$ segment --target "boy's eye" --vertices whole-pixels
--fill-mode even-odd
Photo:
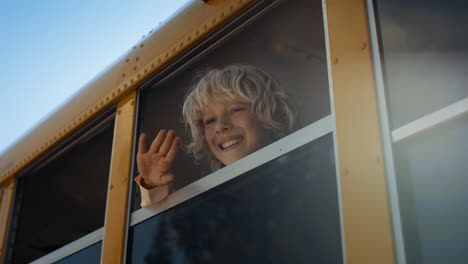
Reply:
[[[204,122],[205,125],[213,124],[212,123],[216,120],[213,118],[209,118],[211,119],[206,119]]]
[[[233,113],[237,113],[242,111],[245,109],[242,107],[236,107],[231,110],[232,112]]]

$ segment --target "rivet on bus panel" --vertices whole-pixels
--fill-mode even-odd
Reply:
[[[338,64],[339,62],[339,58],[338,57],[334,57],[333,60],[333,64]]]
[[[364,41],[361,45],[361,50],[366,50],[367,48],[367,43],[365,42]]]

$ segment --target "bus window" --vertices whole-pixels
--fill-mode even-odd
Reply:
[[[468,184],[467,172],[468,168],[468,157],[466,153],[468,145],[465,139],[468,132],[468,115],[446,123],[394,145],[394,151],[399,197],[407,259],[408,263],[440,263],[444,261],[451,263],[461,263],[468,258],[467,245],[463,243],[468,235],[468,213],[466,206],[468,195],[465,188]]]
[[[465,33],[465,27],[468,23],[468,19],[465,15],[468,5],[463,1],[453,1],[449,5],[436,0],[426,1],[421,0],[411,1],[403,1],[377,0],[378,8],[383,63],[392,129],[397,128],[467,97],[468,97],[468,79],[466,70],[468,66],[468,37]]]
[[[10,239],[5,263],[28,263],[60,249],[70,243],[104,226],[104,221],[113,135],[114,117],[112,113],[100,117],[64,142],[49,154],[45,156],[23,174],[18,177],[18,187],[14,205],[13,222],[10,226],[16,226],[15,232],[10,232]]]
[[[151,140],[162,129],[173,129],[184,139],[189,138],[189,132],[185,132],[180,113],[186,91],[195,84],[207,69],[225,69],[235,65],[251,65],[268,73],[288,95],[297,108],[299,119],[296,130],[274,141],[246,157],[213,172],[208,164],[193,165],[193,157],[180,152],[173,167],[175,191],[149,209],[138,209],[139,199],[135,199],[134,211],[131,216],[127,254],[127,263],[171,263],[344,263],[338,188],[336,171],[334,133],[334,120],[331,110],[325,43],[322,2],[306,0],[264,1],[239,18],[236,30],[228,26],[208,41],[201,44],[202,50],[195,49],[197,57],[185,64],[172,68],[172,72],[165,77],[155,77],[155,83],[141,88],[139,120],[139,132],[149,133]],[[216,38],[220,39],[211,46],[206,43]],[[205,127],[212,122],[204,120]]]
[[[81,263],[92,264],[99,264],[101,259],[101,255],[102,241],[101,241],[72,255],[65,258],[59,261],[54,263],[55,264]]]
[[[190,132],[186,130],[182,121],[182,106],[184,102],[184,96],[209,69],[218,69],[231,65],[250,65],[258,68],[268,73],[289,96],[289,100],[297,108],[299,128],[303,127],[331,114],[326,58],[322,10],[320,1],[303,1],[297,0],[286,3],[282,1],[273,5],[266,15],[260,16],[255,15],[254,21],[241,30],[232,33],[226,40],[203,47],[205,51],[197,51],[193,56],[203,52],[204,55],[176,69],[168,77],[156,77],[154,82],[141,89],[138,134],[145,133],[149,136],[149,143],[155,137],[160,129],[172,129],[182,138],[182,142],[185,146],[190,140]],[[173,171],[176,176],[172,188],[177,190],[212,172],[211,164],[203,161],[199,164],[194,164],[194,157],[180,150],[173,166]],[[140,200],[138,188],[136,188],[133,206],[133,211],[139,208]],[[266,1],[269,5],[272,1]]]
[[[393,201],[401,209],[393,215],[401,215],[396,221],[397,238],[400,259],[406,260],[406,263],[464,263],[468,258],[468,247],[466,241],[468,234],[468,211],[466,207],[468,196],[465,188],[468,184],[468,161],[466,137],[468,133],[468,79],[467,75],[468,63],[468,37],[466,33],[468,3],[464,1],[443,2],[433,0],[399,1],[377,0],[375,9],[378,13],[380,48],[384,81],[383,85],[389,119],[391,147],[393,151],[392,161],[395,171],[394,179],[396,183],[395,190],[398,195]]]
[[[332,134],[328,134],[289,153],[199,195],[191,200],[172,208],[163,214],[155,216],[130,228],[129,250],[127,263],[307,263],[342,263],[342,258],[339,214]]]

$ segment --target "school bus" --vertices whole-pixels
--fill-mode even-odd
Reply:
[[[468,132],[467,37],[465,33],[467,4],[460,1],[316,0],[192,0],[167,22],[152,30],[104,72],[91,81],[71,100],[0,157],[0,251],[2,263],[357,263],[466,263],[468,259],[467,201],[468,163],[466,136]],[[184,139],[188,138],[180,115],[184,94],[199,73],[208,68],[222,67],[234,63],[254,65],[270,73],[296,102],[302,125],[298,130],[230,165],[213,172],[204,164],[195,164],[188,154],[178,154],[175,166],[175,191],[154,207],[139,208],[140,194],[133,180],[138,174],[135,161],[137,136],[143,132],[152,137],[162,128],[174,129]]]

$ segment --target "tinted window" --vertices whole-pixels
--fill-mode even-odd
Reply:
[[[395,129],[412,121],[448,105],[456,102],[468,96],[468,36],[466,32],[468,21],[466,14],[468,10],[468,2],[460,0],[450,1],[428,0],[376,0],[379,21],[384,73],[387,97],[391,115],[391,126]]]
[[[464,263],[468,258],[468,212],[466,204],[468,203],[468,193],[465,189],[468,185],[468,156],[466,152],[468,145],[466,138],[468,131],[468,116],[464,116],[400,143],[395,144],[396,167],[400,198],[401,211],[407,259],[408,263]]]
[[[291,152],[204,193],[161,214],[153,217],[131,228],[127,263],[342,263],[342,254],[337,187],[332,135],[328,134]]]
[[[9,243],[10,249],[7,263],[26,263],[43,256],[103,226],[106,206],[107,190],[113,135],[113,118],[108,119],[98,126],[84,130],[68,145],[57,150],[54,154],[42,161],[29,173],[19,178],[17,195],[15,205],[14,220],[11,226],[16,226],[15,231]]]
[[[468,21],[466,14],[468,7],[467,1],[375,0],[377,8],[385,84],[385,90],[392,131],[415,120],[468,97],[468,38],[465,32]],[[468,184],[468,160],[466,152],[468,146],[465,139],[468,132],[468,116],[466,115],[443,122],[434,127],[406,138],[393,145],[398,194],[406,258],[407,263],[464,263],[468,259],[466,238],[468,234],[468,213],[465,209],[468,198],[465,188]]]
[[[102,242],[99,242],[95,244],[72,255],[61,260],[57,262],[54,263],[56,264],[80,264],[84,263],[89,264],[99,264],[101,259],[101,254]]]

